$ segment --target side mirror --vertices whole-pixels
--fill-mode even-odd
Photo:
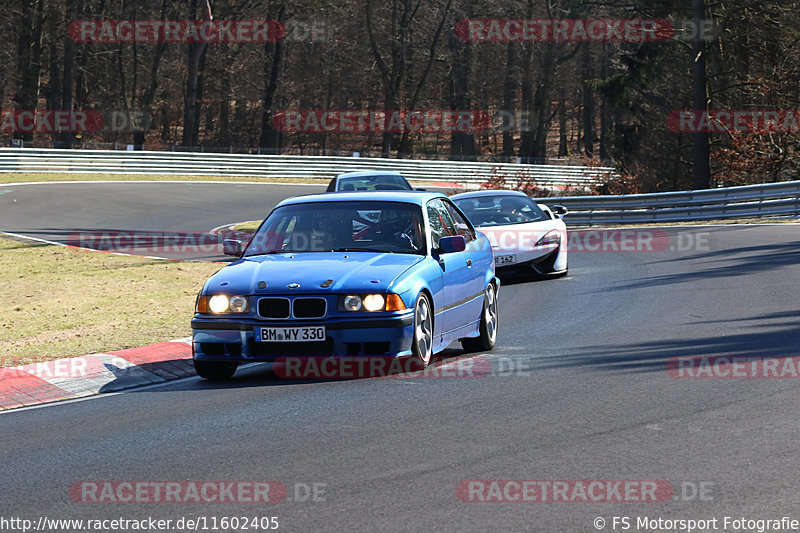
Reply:
[[[550,206],[550,208],[553,212],[555,214],[560,218],[561,218],[569,212],[567,208],[561,205],[554,205]]]
[[[235,239],[225,239],[223,242],[223,252],[225,255],[239,257],[243,253],[244,247],[242,241]]]
[[[414,190],[419,191],[427,191],[427,189],[426,188],[416,187],[418,188],[414,188]]]
[[[443,253],[451,253],[464,251],[466,248],[466,242],[465,237],[459,235],[455,236],[442,237],[439,242],[439,250]]]

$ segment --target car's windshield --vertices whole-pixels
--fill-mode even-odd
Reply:
[[[273,211],[252,239],[246,251],[245,256],[281,253],[348,251],[353,252],[368,251],[423,254],[425,249],[425,234],[420,206],[398,202],[350,201],[346,202],[311,202],[282,206]]]
[[[382,190],[410,190],[411,188],[406,180],[401,177],[396,175],[389,174],[387,175],[375,175],[363,176],[345,177],[339,178],[337,190],[342,191],[359,191]]]
[[[541,221],[548,218],[533,200],[527,197],[514,195],[488,195],[469,198],[458,199],[454,201],[476,227],[486,227],[519,224]]]

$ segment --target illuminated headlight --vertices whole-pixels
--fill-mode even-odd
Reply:
[[[383,310],[385,305],[385,300],[383,296],[379,294],[371,294],[364,297],[363,302],[364,308],[368,311],[376,311]]]
[[[348,311],[359,311],[362,307],[362,300],[360,296],[356,295],[348,295],[344,297],[343,304],[344,308]]]
[[[349,311],[373,312],[384,311],[401,311],[406,309],[402,299],[398,294],[373,294],[345,295],[340,298],[340,310]]]
[[[202,314],[211,313],[215,314],[230,313],[242,314],[248,311],[248,299],[244,296],[234,296],[222,295],[206,296],[202,295],[198,297],[196,309],[197,312]]]
[[[214,295],[209,300],[209,308],[211,312],[216,314],[223,313],[227,311],[229,307],[229,298],[225,295]]]

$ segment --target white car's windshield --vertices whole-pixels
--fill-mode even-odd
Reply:
[[[529,198],[521,196],[499,195],[493,195],[459,199],[454,201],[476,227],[485,227],[520,224],[540,221],[548,218],[542,210]]]

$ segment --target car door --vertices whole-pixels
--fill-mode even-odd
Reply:
[[[469,293],[463,297],[471,297],[471,299],[463,304],[464,309],[461,317],[465,325],[479,320],[483,305],[483,294],[485,287],[485,273],[493,261],[493,255],[490,248],[485,246],[481,250],[481,243],[478,239],[477,232],[464,214],[448,199],[443,201],[454,223],[456,234],[464,236],[466,243],[465,255],[468,271],[470,275],[469,286]]]
[[[436,322],[435,332],[447,343],[457,340],[456,331],[467,323],[467,318],[464,314],[464,307],[473,291],[473,274],[467,252],[440,253],[438,240],[442,237],[457,235],[457,229],[444,200],[437,198],[427,203],[427,212],[431,229],[431,244],[434,258],[438,261],[441,272],[443,288],[442,293],[443,297],[440,302],[434,302]]]

